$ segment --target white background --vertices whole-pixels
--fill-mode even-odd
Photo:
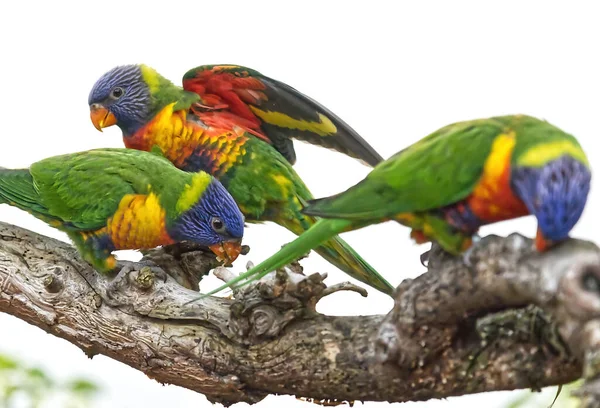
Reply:
[[[47,156],[99,147],[121,147],[120,129],[113,127],[99,134],[89,121],[87,94],[97,78],[115,65],[144,62],[178,84],[186,69],[202,64],[231,63],[251,67],[289,84],[317,100],[342,117],[386,157],[444,125],[461,120],[520,112],[544,118],[578,137],[595,166],[600,156],[598,116],[600,106],[599,13],[593,2],[506,1],[400,2],[301,1],[293,2],[180,1],[142,2],[105,0],[92,2],[37,1],[0,3],[0,138],[0,166],[21,168]],[[203,396],[174,386],[162,386],[129,367],[100,356],[89,361],[78,348],[11,317],[0,314],[0,350],[47,368],[58,375],[85,374],[99,382],[104,389],[98,407],[187,407],[210,406]],[[394,285],[423,272],[417,256],[428,246],[417,246],[408,239],[409,229],[390,223],[346,234],[344,238]],[[296,169],[316,196],[330,195],[353,185],[368,173],[369,168],[333,152],[297,143],[298,161]],[[261,261],[294,237],[274,224],[248,227],[245,240],[253,250],[234,265],[239,272],[247,260]],[[392,301],[373,291],[366,300],[354,294],[339,294],[321,301],[320,311],[333,315],[386,313]],[[501,407],[516,394],[496,393],[402,405],[408,407]],[[588,206],[572,235],[597,241],[599,195],[595,178]],[[0,219],[55,237],[64,236],[20,210],[0,206]],[[535,220],[527,218],[486,227],[481,233],[507,234],[515,230],[534,236]],[[307,271],[328,271],[330,284],[349,279],[315,254],[303,264]],[[257,406],[313,407],[290,397],[269,397]],[[368,408],[387,404],[365,403]],[[547,394],[547,406],[554,394]]]

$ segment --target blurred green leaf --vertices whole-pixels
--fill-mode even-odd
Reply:
[[[83,379],[77,379],[72,381],[67,384],[67,388],[72,392],[78,394],[93,394],[99,391],[99,387],[95,384],[87,380]]]
[[[17,368],[18,367],[18,363],[10,357],[3,355],[0,354],[0,370],[13,370]]]
[[[100,390],[96,384],[84,378],[71,378],[66,381],[56,381],[44,370],[38,367],[28,367],[21,362],[5,355],[0,355],[0,407],[10,408],[17,400],[21,401],[25,400],[29,407],[42,407],[46,401],[60,401],[60,406],[72,408],[88,408],[93,406],[93,399]]]
[[[25,370],[25,374],[28,378],[28,379],[39,383],[43,383],[44,385],[48,386],[52,385],[52,380],[48,377],[46,373],[39,368],[29,368]]]
[[[19,388],[15,386],[9,386],[4,390],[4,393],[8,399],[9,398],[16,392],[19,391]]]

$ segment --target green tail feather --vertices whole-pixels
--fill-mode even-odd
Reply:
[[[286,245],[275,254],[266,260],[218,288],[192,301],[198,300],[234,286],[238,288],[242,287],[253,281],[261,278],[270,272],[282,267],[297,259],[302,255],[307,253],[322,242],[343,231],[351,225],[350,221],[335,219],[328,219],[326,220],[320,220],[307,231],[291,242]],[[241,285],[236,285],[245,280]]]
[[[45,215],[49,211],[39,202],[40,199],[29,170],[25,169],[12,169],[0,168],[0,203],[6,203],[19,208],[23,210],[31,212],[35,215]]]
[[[350,225],[352,230],[369,224],[363,223],[352,222],[352,224],[344,223],[343,230],[336,230],[336,233],[332,233],[331,238],[319,246],[312,249],[329,262],[350,276],[386,294],[391,295],[394,288],[347,243],[335,234],[343,231],[347,231]],[[312,228],[319,219],[316,218],[299,215],[291,219],[283,217],[278,218],[276,222],[299,236]]]
[[[386,294],[391,295],[394,289],[383,277],[343,240],[340,237],[336,236],[315,249],[313,249],[328,261],[352,277]]]

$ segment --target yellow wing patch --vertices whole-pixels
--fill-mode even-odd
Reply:
[[[240,66],[236,65],[219,65],[213,67],[213,70],[217,70],[232,69],[237,69],[241,68]]]
[[[484,178],[493,181],[499,180],[504,173],[509,162],[508,158],[510,157],[516,143],[516,136],[514,131],[507,132],[509,133],[499,135],[494,139],[490,155],[488,157],[484,165]]]
[[[155,93],[159,89],[160,85],[159,80],[159,75],[156,70],[148,66],[142,64],[140,65],[142,76],[144,80],[150,88],[151,93]]]
[[[523,166],[538,167],[563,155],[569,155],[587,165],[589,165],[587,158],[581,147],[572,141],[568,140],[556,140],[546,143],[540,144],[530,149],[519,157],[517,164]]]
[[[193,175],[191,183],[186,185],[183,192],[176,203],[176,211],[180,214],[188,210],[195,204],[211,182],[213,178],[208,173],[200,172]]]
[[[250,105],[250,109],[266,123],[273,124],[282,127],[312,132],[321,136],[329,136],[337,133],[337,128],[331,121],[329,118],[319,113],[319,122],[308,121],[295,119],[283,113],[272,111],[264,111],[254,106]]]
[[[165,211],[161,206],[158,198],[155,194],[151,193],[148,195],[135,195],[133,194],[125,195],[120,202],[117,210],[113,216],[107,221],[107,231],[117,250],[118,249],[135,249],[152,248],[157,246],[169,244],[173,242],[166,232],[165,217]]]
[[[505,173],[510,161],[510,157],[516,143],[515,132],[512,131],[505,134],[500,134],[494,139],[490,153],[485,162],[483,174],[481,179],[474,189],[472,196],[485,201],[486,203],[492,200],[498,193],[502,187],[499,183]],[[487,208],[493,213],[494,209]]]

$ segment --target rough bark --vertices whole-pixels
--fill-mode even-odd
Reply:
[[[169,273],[159,280],[150,267],[128,263],[134,272],[112,280],[93,271],[70,245],[0,222],[0,312],[7,312],[75,344],[90,356],[101,353],[132,366],[159,381],[189,388],[227,405],[239,401],[256,402],[273,393],[294,395],[317,401],[415,401],[496,390],[541,387],[569,382],[583,375],[588,380],[581,394],[590,406],[597,404],[598,388],[595,382],[600,360],[600,251],[593,243],[572,240],[543,255],[533,252],[531,241],[516,234],[505,238],[491,237],[478,244],[471,254],[471,267],[433,247],[429,257],[428,272],[413,280],[405,280],[395,293],[395,306],[387,316],[328,317],[314,311],[319,298],[341,289],[366,293],[349,283],[327,288],[322,274],[303,275],[298,264],[269,275],[258,283],[233,292],[233,298],[207,297],[195,303],[185,304],[196,297],[197,281],[216,265],[214,258],[204,252],[167,248],[150,251],[146,256]],[[224,280],[232,278],[228,270],[219,268],[215,272]]]

